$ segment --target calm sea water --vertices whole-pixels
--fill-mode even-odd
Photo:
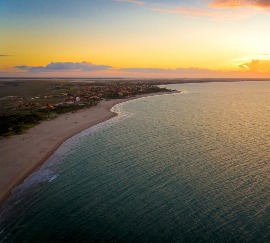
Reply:
[[[0,242],[59,242],[74,241],[78,242],[97,241],[144,242],[270,242],[270,82],[240,82],[238,83],[222,83],[171,85],[167,87],[185,91],[182,93],[144,98],[126,103],[117,107],[122,116],[85,132],[76,138],[67,142],[63,148],[37,172],[16,189],[6,204],[0,219]]]

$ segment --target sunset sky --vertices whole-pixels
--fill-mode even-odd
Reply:
[[[208,1],[200,0],[151,0],[0,0],[0,77],[12,76],[33,77],[113,77],[179,78],[224,77],[270,78],[270,0],[212,0]]]

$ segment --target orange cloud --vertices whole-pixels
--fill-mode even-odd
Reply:
[[[246,71],[262,73],[270,73],[270,60],[252,60],[251,62],[247,63],[246,63],[239,65],[239,67]]]
[[[270,8],[270,1],[268,0],[215,0],[209,5],[212,7],[225,8],[244,7],[255,7]]]

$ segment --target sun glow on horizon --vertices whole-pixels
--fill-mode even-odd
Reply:
[[[215,1],[213,6],[211,1],[204,1],[199,4],[173,1],[157,5],[165,11],[157,11],[153,8],[157,6],[154,1],[131,1],[95,0],[87,3],[83,1],[47,1],[46,7],[43,2],[34,4],[29,0],[24,6],[17,0],[3,0],[0,4],[0,30],[2,34],[0,41],[0,76],[13,75],[46,75],[67,75],[69,71],[76,72],[72,70],[52,70],[33,68],[29,67],[45,67],[51,63],[80,63],[84,61],[100,65],[110,66],[110,70],[103,70],[104,75],[127,76],[147,76],[166,75],[175,77],[198,76],[247,76],[251,75],[260,77],[270,75],[269,61],[270,57],[270,36],[265,28],[270,22],[263,5],[260,10],[252,5],[247,9],[243,10],[240,6],[232,11],[229,6],[224,6],[222,1]],[[78,76],[91,76],[96,75],[96,70],[87,71],[76,70]],[[26,66],[30,68],[16,68],[19,66]],[[238,13],[245,14],[238,18]],[[177,11],[168,11],[171,9],[177,9]],[[98,75],[103,75],[100,69]]]

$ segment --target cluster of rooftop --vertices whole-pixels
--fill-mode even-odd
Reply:
[[[35,125],[41,121],[47,119],[51,119],[62,113],[73,111],[83,108],[88,108],[98,104],[101,100],[118,99],[133,97],[140,94],[154,93],[168,91],[167,89],[156,86],[152,84],[147,83],[128,81],[130,82],[108,82],[104,83],[86,82],[46,82],[15,82],[3,82],[0,88],[2,95],[0,98],[0,123],[1,127],[0,131],[0,135],[9,135],[21,133],[24,130]]]

